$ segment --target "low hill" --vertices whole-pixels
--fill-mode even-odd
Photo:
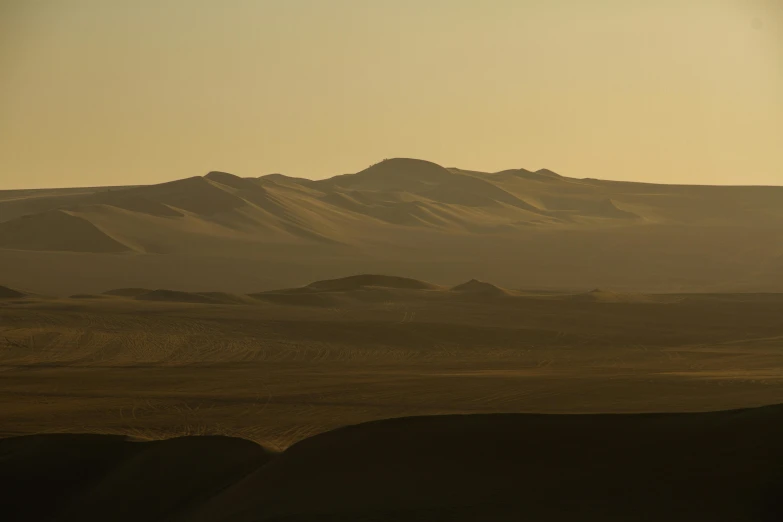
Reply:
[[[347,291],[359,289],[365,287],[372,287],[413,290],[435,290],[442,287],[423,281],[404,277],[370,274],[363,274],[343,278],[319,281],[309,284],[306,288],[319,291]]]

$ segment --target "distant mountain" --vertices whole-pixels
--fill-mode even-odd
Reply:
[[[446,168],[428,161],[400,158],[382,161],[362,171],[314,181],[277,174],[247,178],[220,171],[155,185],[122,187],[0,192],[0,267],[15,271],[17,260],[25,264],[59,252],[98,255],[164,255],[177,256],[144,263],[167,267],[126,278],[128,267],[142,272],[142,266],[112,258],[81,257],[81,271],[93,262],[110,280],[94,291],[111,286],[167,287],[170,277],[181,278],[177,287],[194,287],[201,274],[174,268],[184,260],[219,271],[218,280],[233,281],[225,291],[244,293],[236,267],[254,259],[276,264],[264,273],[270,287],[285,273],[284,285],[351,272],[402,272],[448,285],[482,273],[505,286],[585,288],[595,286],[640,290],[783,289],[778,277],[783,257],[783,187],[734,187],[662,185],[569,178],[547,170],[511,169],[493,173]],[[46,262],[52,280],[62,281],[76,271],[75,264]],[[18,281],[32,289],[36,280],[29,274]],[[305,264],[316,269],[298,270],[295,264]]]

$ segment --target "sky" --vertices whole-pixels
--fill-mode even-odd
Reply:
[[[548,168],[566,176],[667,183],[783,185],[783,0],[388,0],[0,0],[0,189],[140,184],[157,183],[221,170],[247,177],[277,172],[316,179],[360,170],[387,157],[424,158],[447,167],[487,171]]]

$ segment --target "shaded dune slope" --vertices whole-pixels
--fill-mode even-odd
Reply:
[[[346,427],[305,439],[274,457],[248,441],[219,437],[194,437],[136,444],[114,436],[78,435],[40,435],[0,440],[0,501],[13,520],[101,520],[110,513],[113,520],[167,520],[256,522],[267,521],[530,520],[568,522],[575,520],[593,521],[774,522],[783,514],[783,405],[705,413],[593,415],[494,414],[396,418]],[[24,497],[31,492],[52,502],[29,504]]]
[[[597,521],[618,520],[672,521],[780,521],[783,480],[783,406],[709,413],[616,415],[537,415],[509,414],[399,418],[348,427],[312,437],[292,446],[285,453],[216,499],[204,511],[202,520],[297,520],[477,520]]]
[[[151,442],[133,442],[119,436],[51,434],[20,437],[0,440],[0,503],[4,520],[27,521],[56,520],[60,521],[99,520],[133,521],[144,520],[164,520],[176,513],[186,512],[270,460],[270,454],[257,444],[240,439],[216,436],[202,437],[187,437]]]

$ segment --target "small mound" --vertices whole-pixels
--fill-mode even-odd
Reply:
[[[71,299],[104,299],[109,297],[108,295],[102,294],[74,294],[68,297]]]
[[[129,297],[135,297],[153,292],[151,289],[139,288],[120,288],[103,292],[104,295],[114,296]]]
[[[487,282],[471,279],[470,281],[456,286],[451,289],[451,291],[464,294],[488,296],[501,296],[510,295],[509,291]]]
[[[313,290],[324,291],[347,291],[359,289],[365,287],[374,287],[415,290],[435,290],[441,288],[436,285],[427,282],[409,278],[402,277],[370,274],[363,274],[343,278],[319,281],[312,283],[306,287]]]
[[[27,294],[18,291],[5,286],[0,285],[0,299],[13,299],[26,297]]]

